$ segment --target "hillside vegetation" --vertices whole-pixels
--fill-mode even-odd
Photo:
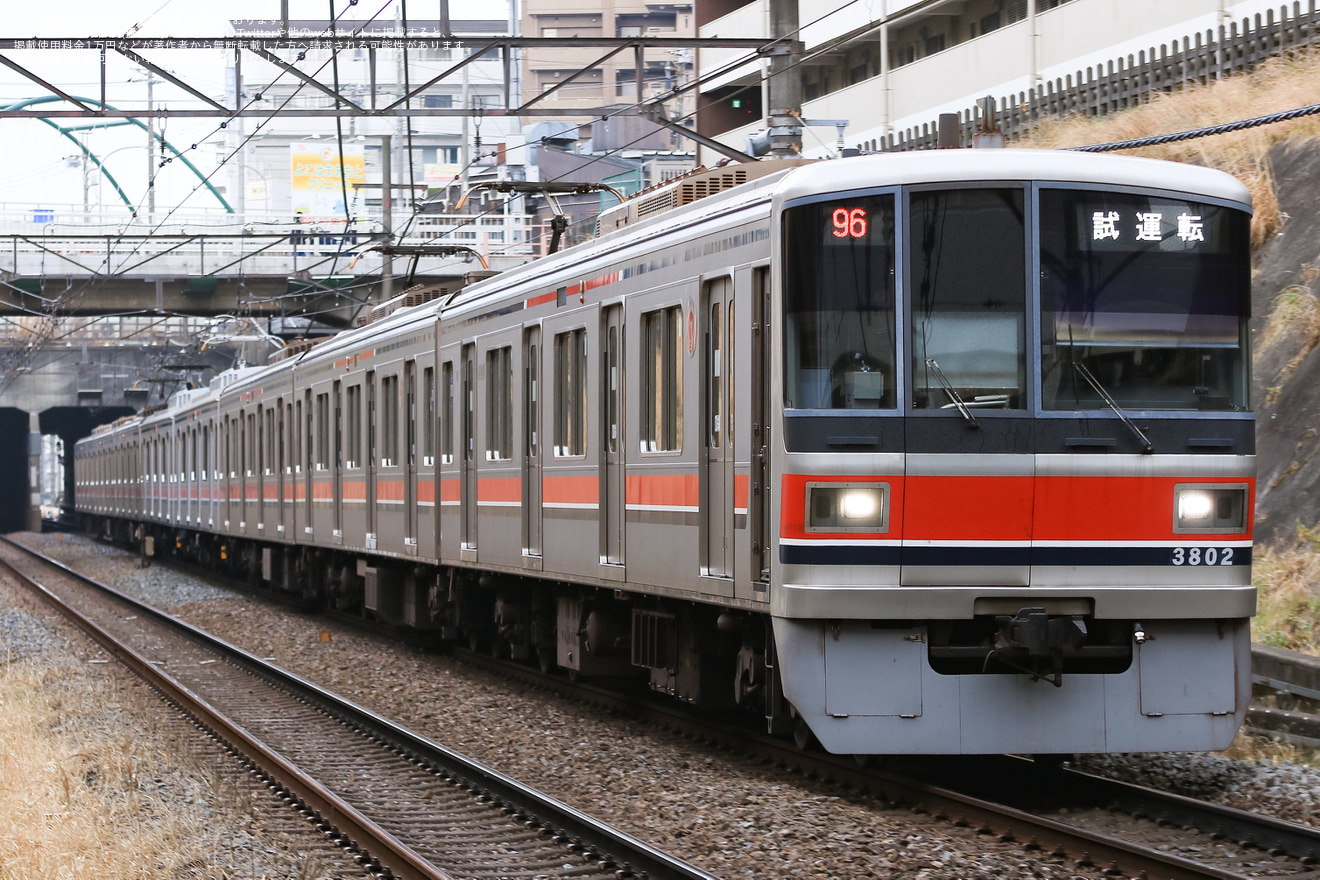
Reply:
[[[1253,195],[1253,405],[1257,414],[1257,452],[1259,469],[1254,573],[1260,596],[1253,637],[1270,644],[1320,655],[1320,460],[1320,303],[1314,286],[1320,277],[1320,150],[1316,150],[1320,121],[1320,115],[1124,153],[1205,165],[1232,173],[1246,184]],[[1142,107],[1104,117],[1073,117],[1045,122],[1015,146],[1055,148],[1108,142],[1188,130],[1307,106],[1317,101],[1316,83],[1320,81],[1320,51],[1273,59],[1253,73],[1159,95]]]

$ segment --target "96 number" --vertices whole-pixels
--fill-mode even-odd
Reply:
[[[1198,547],[1175,547],[1172,552],[1172,564],[1176,566],[1210,566],[1215,565],[1228,566],[1233,564],[1234,548],[1230,547],[1219,548],[1213,547],[1202,548]]]
[[[866,210],[862,208],[847,209],[843,208],[837,208],[832,212],[833,235],[838,238],[862,238],[866,236],[867,230]]]

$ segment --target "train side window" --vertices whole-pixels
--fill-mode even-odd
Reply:
[[[914,409],[953,409],[956,397],[971,408],[1020,409],[1025,406],[1026,243],[1023,189],[1019,188],[919,191],[910,195],[908,243]]]
[[[556,335],[554,344],[555,386],[555,430],[554,453],[555,457],[579,456],[585,454],[587,343],[585,328]]]
[[[358,468],[362,462],[362,389],[360,385],[355,385],[347,388],[347,458],[345,468]]]
[[[486,404],[486,460],[507,460],[512,458],[512,371],[511,346],[487,351],[486,374],[487,399]]]
[[[442,364],[442,384],[441,391],[445,398],[443,420],[441,427],[441,438],[442,442],[441,455],[442,464],[452,464],[454,460],[454,370],[453,361]]]
[[[325,470],[330,466],[329,455],[330,422],[329,399],[329,393],[317,394],[315,419],[316,423],[315,462],[317,470]]]
[[[399,460],[399,377],[395,375],[386,377],[381,381],[380,427],[382,446],[382,466],[389,467],[398,466]]]
[[[277,435],[275,423],[275,407],[266,407],[265,412],[265,422],[264,427],[265,435],[263,473],[270,476],[275,473],[276,461],[276,451]]]
[[[426,367],[423,372],[423,378],[422,389],[423,397],[421,409],[423,415],[422,442],[423,466],[434,466],[435,448],[435,421],[437,416],[435,398],[435,376],[433,367]]]
[[[641,367],[640,420],[641,450],[645,452],[669,452],[681,450],[683,409],[683,359],[682,306],[674,306],[642,315],[641,323]]]

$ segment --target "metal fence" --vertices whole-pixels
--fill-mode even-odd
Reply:
[[[1253,69],[1268,59],[1320,43],[1320,11],[1315,0],[1308,0],[1259,14],[1162,45],[1042,83],[1034,89],[995,97],[995,121],[1009,139],[1025,134],[1041,119],[1071,115],[1099,116],[1147,103],[1155,93],[1170,92],[1190,84],[1204,84]],[[938,138],[936,122],[892,133],[876,146],[886,152],[935,148]],[[969,144],[979,120],[975,106],[958,113],[964,144]]]

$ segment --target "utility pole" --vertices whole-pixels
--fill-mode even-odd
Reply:
[[[391,162],[392,140],[391,135],[381,135],[381,204],[385,242],[387,246],[393,246],[392,227],[392,173]],[[386,253],[382,258],[381,301],[388,301],[393,295],[392,255]]]
[[[783,39],[771,48],[770,68],[768,83],[768,125],[770,140],[769,158],[795,158],[800,155],[802,146],[801,109],[802,94],[799,73],[795,69],[803,51],[803,43],[798,39],[799,23],[798,0],[769,0],[770,37]]]
[[[153,108],[153,92],[154,74],[149,68],[146,73],[147,105],[148,114],[147,121],[147,195],[148,223],[155,213],[155,194],[154,179],[157,169],[155,154],[155,136]]]

